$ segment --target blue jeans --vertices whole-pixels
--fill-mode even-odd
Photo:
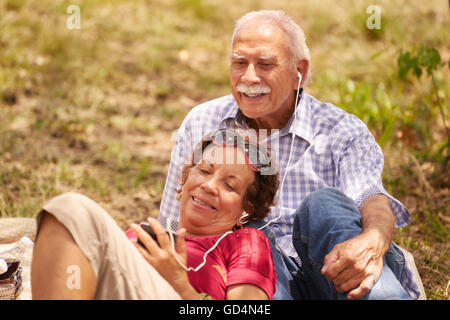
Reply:
[[[356,236],[361,233],[361,215],[354,202],[337,189],[333,188],[324,188],[313,193],[306,197],[297,211],[293,227],[293,244],[302,262],[302,266],[298,267],[291,258],[286,256],[274,242],[275,237],[268,226],[264,230],[271,243],[277,277],[277,285],[274,299],[284,300],[295,299],[334,299],[346,299],[346,295],[336,291],[332,282],[328,281],[320,272],[323,265],[324,258],[336,244],[341,243]],[[405,261],[403,254],[393,243],[383,259],[383,269],[381,275],[372,288],[363,298],[371,300],[402,299],[411,299],[400,283]]]

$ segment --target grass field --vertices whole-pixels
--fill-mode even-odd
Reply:
[[[337,1],[175,0],[144,1],[140,0],[39,0],[0,0],[0,216],[34,216],[45,200],[66,191],[85,193],[106,208],[122,227],[126,227],[130,222],[157,215],[169,162],[173,134],[189,110],[198,103],[229,93],[228,66],[229,43],[235,20],[247,11],[262,9],[281,9],[293,16],[305,30],[312,57],[312,79],[306,90],[322,101],[329,101],[356,115],[366,122],[382,147],[385,155],[384,183],[386,189],[411,209],[412,221],[407,227],[396,230],[395,241],[413,253],[429,299],[449,299],[450,166],[448,133],[445,128],[450,126],[448,98],[450,86],[450,10],[448,0],[376,1],[341,0]],[[430,76],[424,71],[419,80],[410,71],[404,80],[399,77],[397,59],[402,52],[417,53],[422,45],[438,50],[442,62]],[[366,11],[369,5],[378,5],[381,10],[381,29],[368,29],[366,23],[371,14]],[[72,4],[80,7],[80,29],[69,29],[66,21],[72,17],[66,10]]]

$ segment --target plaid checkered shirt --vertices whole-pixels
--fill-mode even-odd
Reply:
[[[290,155],[289,167],[284,181],[276,196],[277,206],[273,206],[266,222],[276,218],[281,214],[279,219],[270,224],[276,237],[278,246],[288,255],[300,261],[292,243],[292,227],[296,210],[307,195],[315,191],[328,186],[337,188],[353,200],[358,207],[369,197],[375,194],[384,194],[389,198],[391,208],[394,214],[396,227],[403,227],[409,223],[411,216],[407,209],[384,189],[381,176],[384,164],[384,159],[382,151],[365,124],[355,116],[350,114],[330,103],[323,103],[301,90],[297,109],[284,128],[269,136],[266,140],[276,139],[276,143],[271,146],[271,157],[276,153],[281,181],[284,175]],[[179,187],[181,170],[190,159],[194,148],[204,135],[218,128],[249,129],[245,118],[231,94],[196,106],[188,114],[177,132],[158,219],[165,228],[177,229],[179,210],[179,202],[176,198],[175,188]],[[406,286],[413,281],[413,274],[407,269]],[[291,156],[291,146],[293,134],[295,139]],[[273,152],[275,144],[278,152]]]

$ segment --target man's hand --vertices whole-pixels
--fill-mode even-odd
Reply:
[[[391,243],[394,226],[394,218],[390,207],[388,198],[381,194],[375,194],[364,201],[360,208],[362,219],[362,231],[360,235],[336,245],[325,257],[324,261],[324,265],[321,271],[329,281],[333,282],[337,291],[342,293],[349,292],[346,296],[350,299],[359,299],[366,295],[373,286],[381,274],[383,263],[383,257],[389,248]]]
[[[336,245],[328,255],[324,258],[324,265],[321,271],[329,281],[333,282],[337,291],[341,293],[350,292],[346,295],[348,299],[359,299],[368,293],[380,275],[383,267],[383,258],[384,252],[381,252],[374,246],[375,240],[368,234],[361,234],[356,237]]]

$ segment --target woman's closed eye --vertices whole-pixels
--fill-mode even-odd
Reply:
[[[206,174],[211,174],[213,173],[213,169],[208,165],[204,165],[204,164],[202,165],[198,165],[197,168],[201,173]]]
[[[242,192],[243,184],[242,186],[242,181],[240,181],[240,179],[235,176],[229,176],[229,177],[225,179],[224,184],[226,185],[227,189],[238,194],[241,194]]]
[[[226,182],[225,181],[225,185],[227,188],[228,189],[231,191],[233,191],[237,192],[236,188],[232,183]]]

